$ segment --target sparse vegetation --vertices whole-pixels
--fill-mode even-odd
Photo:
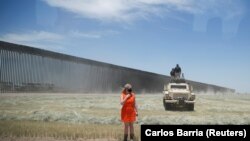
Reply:
[[[121,140],[123,133],[123,126],[120,120],[120,115],[119,94],[44,94],[0,94],[0,133],[1,139],[8,137],[21,138],[29,137],[52,138],[65,140],[88,139],[93,139],[104,138],[108,140]],[[139,139],[140,124],[250,124],[250,95],[220,94],[213,95],[209,94],[197,94],[196,106],[194,112],[186,111],[165,111],[162,104],[162,94],[156,94],[152,95],[146,94],[137,95],[137,101],[139,108],[138,124],[135,124],[136,130],[136,135]]]
[[[0,121],[0,136],[3,137],[12,137],[16,138],[25,137],[38,138],[36,137],[45,138],[53,138],[61,140],[75,140],[79,138],[82,139],[101,139],[103,138],[109,140],[121,140],[122,138],[123,130],[121,125],[116,125],[88,124],[76,123],[78,124],[68,123],[49,122],[35,121],[11,121],[8,120],[4,121]],[[136,132],[138,135],[139,127],[139,126],[136,126]]]

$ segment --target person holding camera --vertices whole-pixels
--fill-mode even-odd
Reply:
[[[181,69],[179,65],[180,64],[176,64],[175,71],[175,76],[176,78],[180,78],[181,74]]]
[[[121,121],[124,122],[124,141],[127,141],[128,135],[129,132],[130,134],[130,140],[133,140],[134,138],[134,128],[133,123],[135,122],[136,118],[136,116],[138,116],[136,100],[135,99],[135,94],[136,93],[132,92],[132,85],[130,84],[126,84],[121,94],[120,101],[121,106],[122,104],[121,115]]]

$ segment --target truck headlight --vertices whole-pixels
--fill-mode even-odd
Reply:
[[[193,95],[195,94],[191,95],[190,100],[191,101],[195,100],[195,95]]]
[[[167,100],[171,100],[172,99],[169,94],[165,94],[165,99]]]

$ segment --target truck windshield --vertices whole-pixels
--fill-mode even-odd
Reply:
[[[186,85],[171,85],[171,88],[178,89],[186,89]]]

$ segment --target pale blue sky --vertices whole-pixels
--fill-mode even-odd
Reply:
[[[0,0],[0,40],[23,44],[58,52],[132,68],[161,74],[168,75],[170,71],[177,63],[181,66],[186,78],[191,80],[233,88],[240,92],[250,92],[250,10],[250,2],[246,0],[140,0]]]

